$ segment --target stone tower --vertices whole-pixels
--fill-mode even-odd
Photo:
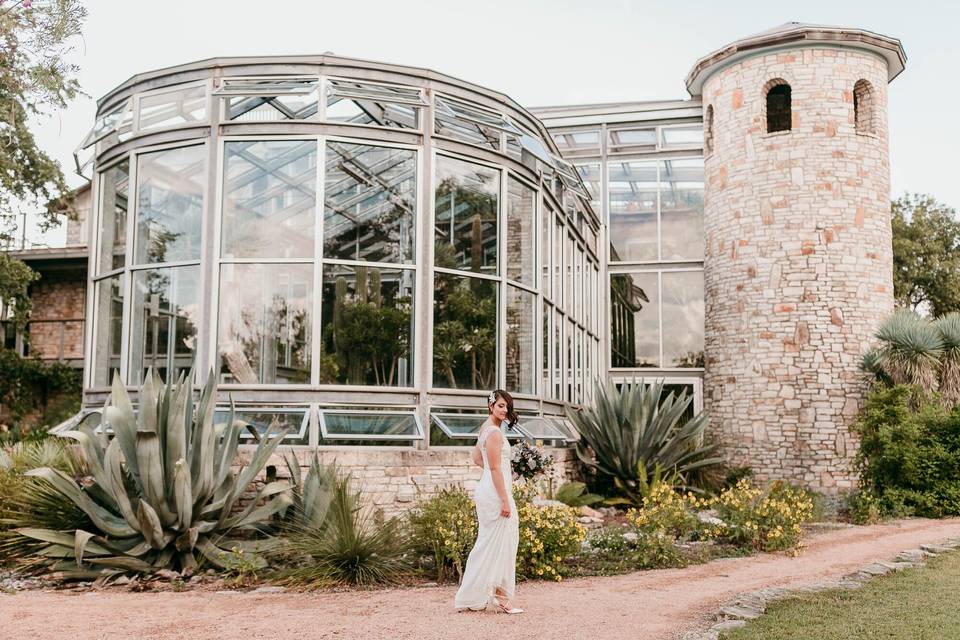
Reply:
[[[857,365],[881,320],[893,310],[887,111],[887,84],[904,69],[905,55],[899,40],[856,29],[790,23],[734,43],[699,60],[687,77],[688,92],[703,99],[705,134],[705,253],[706,339],[705,403],[714,433],[732,464],[751,466],[759,480],[785,479],[829,494],[849,489],[856,483],[850,465],[856,447],[849,430],[865,391]]]

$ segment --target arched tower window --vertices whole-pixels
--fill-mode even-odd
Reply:
[[[712,104],[707,106],[704,121],[704,155],[712,155],[714,144],[714,109]]]
[[[782,80],[772,80],[768,85],[766,96],[766,110],[767,132],[790,131],[792,126],[791,86]]]
[[[854,116],[855,128],[857,133],[875,133],[874,112],[875,114],[875,98],[871,84],[866,80],[862,79],[855,82],[853,93]]]

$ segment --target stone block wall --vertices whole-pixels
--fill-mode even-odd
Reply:
[[[786,479],[830,494],[852,488],[856,480],[849,465],[857,444],[848,429],[861,404],[865,385],[857,366],[879,323],[893,309],[887,120],[887,62],[869,52],[839,48],[801,48],[758,54],[717,70],[703,86],[704,111],[713,106],[712,151],[706,155],[705,232],[706,345],[705,402],[714,432],[732,464],[751,466],[761,480]],[[764,93],[773,79],[784,79],[792,89],[792,130],[767,134]],[[871,83],[873,115],[872,133],[857,132],[854,119],[854,85],[861,79]]]
[[[474,490],[482,471],[470,462],[470,447],[428,449],[424,450],[381,447],[356,447],[339,449],[318,449],[320,461],[327,464],[335,461],[343,470],[352,474],[356,489],[361,490],[367,505],[380,509],[388,516],[400,514],[414,506],[419,496],[427,497],[443,488],[459,485],[470,491]],[[571,449],[547,449],[554,459],[553,480],[555,488],[576,474],[576,453]],[[295,453],[304,471],[312,463],[313,451],[299,448]],[[270,464],[276,466],[278,478],[287,477],[286,466],[281,456],[274,456]],[[252,447],[240,451],[240,461],[246,465],[252,452]]]

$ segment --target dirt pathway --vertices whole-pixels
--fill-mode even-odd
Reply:
[[[519,616],[452,612],[453,587],[362,592],[305,594],[157,593],[93,592],[77,594],[51,591],[0,595],[0,637],[22,640],[178,639],[231,640],[308,640],[313,638],[415,640],[443,639],[476,640],[489,637],[577,640],[668,639],[692,629],[705,628],[720,605],[737,594],[771,586],[798,587],[839,577],[875,560],[891,560],[899,551],[960,536],[960,519],[937,521],[914,520],[822,532],[807,538],[808,548],[797,558],[775,555],[721,560],[688,568],[642,572],[614,577],[570,580],[558,584],[525,583],[520,586],[518,600],[529,612]]]

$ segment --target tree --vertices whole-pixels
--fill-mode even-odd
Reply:
[[[30,127],[29,118],[50,115],[54,110],[63,109],[80,91],[75,75],[78,67],[66,62],[75,37],[79,35],[87,11],[75,0],[51,0],[32,2],[28,0],[1,0],[0,5],[0,245],[9,244],[14,223],[24,211],[39,212],[40,228],[49,228],[59,223],[57,214],[70,209],[70,191],[60,164],[39,148]],[[37,276],[26,265],[7,254],[0,252],[0,302],[11,309],[15,323],[22,325],[30,313],[27,287]]]
[[[898,304],[917,310],[927,311],[934,316],[941,316],[953,311],[960,311],[960,222],[954,209],[937,201],[930,195],[906,194],[892,203],[893,256],[894,264],[894,292]]]

